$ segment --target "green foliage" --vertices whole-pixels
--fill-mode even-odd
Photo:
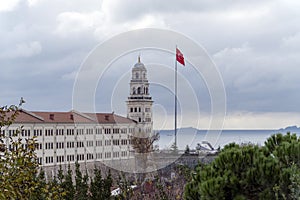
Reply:
[[[22,128],[21,126],[13,137],[9,137],[4,134],[0,136],[0,170],[1,174],[0,179],[0,199],[59,199],[56,188],[46,184],[45,177],[43,170],[42,169],[38,175],[39,164],[37,163],[35,151],[35,138],[25,138],[21,137]],[[5,106],[0,108],[0,128],[10,126],[14,122],[20,111],[20,107],[25,100],[21,99],[19,106]],[[8,140],[11,145],[11,149],[8,148],[4,142]]]
[[[113,182],[111,174],[111,173],[110,169],[107,176],[104,180],[103,189],[103,196],[108,199],[111,195],[111,189]]]
[[[95,179],[91,180],[91,186],[90,190],[91,194],[91,199],[93,200],[104,199],[103,195],[102,197],[103,191],[102,192],[103,186],[103,180],[101,175],[101,171],[99,169],[95,168],[94,171],[94,178]]]
[[[102,178],[101,172],[102,171],[96,168],[94,170],[94,177],[91,181],[90,188],[91,197],[89,198],[92,200],[105,200],[110,198],[111,194],[110,189],[112,186],[112,181],[110,171],[106,178]]]
[[[76,162],[75,165],[75,199],[82,200],[87,200],[88,198],[88,185],[87,180],[88,182],[88,176],[86,172],[86,175],[82,176],[81,169],[80,171],[80,166],[78,162]]]
[[[299,191],[300,180],[295,174],[299,174],[299,163],[300,141],[295,134],[290,136],[289,132],[286,136],[279,134],[271,136],[266,142],[264,147],[259,147],[251,144],[240,146],[233,143],[225,146],[216,159],[211,164],[204,166],[199,166],[191,182],[186,185],[185,192],[185,199],[273,199],[295,199]]]
[[[65,199],[68,200],[73,200],[74,198],[75,189],[73,184],[72,177],[72,170],[70,168],[70,163],[68,166],[67,174],[64,175],[64,180],[61,186],[62,186],[62,187],[66,193]]]

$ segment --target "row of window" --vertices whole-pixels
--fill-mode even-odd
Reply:
[[[148,88],[147,87],[141,88],[143,87],[139,87],[137,88],[133,87],[132,89],[132,93],[133,95],[138,94],[149,94]]]
[[[112,128],[114,129],[109,128],[105,128],[104,131],[105,134],[111,134],[111,132],[115,134],[117,134],[121,133],[126,134],[127,132],[127,128]],[[21,135],[24,137],[30,137],[30,130],[28,129],[24,129],[21,131]],[[34,129],[33,132],[33,136],[42,136],[43,131],[41,130],[43,129]],[[45,129],[45,136],[53,136],[54,134],[54,130],[52,129]],[[12,130],[8,130],[8,136],[11,137],[17,134],[18,132],[17,128]],[[61,136],[65,135],[65,133],[64,129],[56,129],[55,131],[55,135],[61,135]],[[75,130],[73,129],[66,129],[66,135],[73,135],[75,134]],[[94,129],[90,128],[88,129],[86,129],[86,135],[93,135],[94,133]],[[77,129],[76,132],[77,135],[84,135],[84,129]],[[97,128],[96,127],[95,132],[97,135],[102,134],[102,130],[101,128]],[[2,130],[2,134],[5,135],[5,130]],[[129,128],[129,130],[131,129],[133,128]]]
[[[21,130],[21,133],[20,135],[23,137],[28,137],[32,136],[30,134],[30,130],[28,129],[25,129]],[[9,130],[8,132],[8,136],[11,137],[17,135],[20,131],[20,130]],[[2,134],[5,135],[5,130],[4,131],[3,129]]]
[[[130,112],[141,112],[141,107],[131,107],[130,110]],[[145,108],[145,112],[150,112],[150,108]]]
[[[61,155],[57,156],[56,157],[56,162],[59,163],[66,161],[75,161],[75,155],[67,155],[65,161],[65,156]],[[120,157],[120,152],[113,152],[113,154],[110,152],[105,152],[104,155],[105,158],[111,158],[113,155],[113,158],[117,158]],[[53,163],[54,161],[54,157],[52,156],[49,156],[45,157],[45,163],[48,164]],[[78,154],[76,158],[77,158],[78,161],[82,161],[85,160],[85,155],[83,154]],[[93,160],[94,158],[94,154],[90,153],[86,154],[86,159],[89,160]],[[95,153],[96,159],[101,159],[103,158],[102,153]],[[126,151],[122,151],[121,153],[121,157],[126,157],[128,154],[128,152]],[[37,160],[39,164],[42,164],[42,158],[40,157],[38,157]]]
[[[131,140],[124,139],[118,140],[119,139],[116,139],[112,140],[105,140],[105,146],[110,146],[111,144],[119,146],[120,144],[122,145],[126,145],[131,144]],[[64,149],[65,147],[65,143],[63,142],[57,142],[56,145],[56,149]],[[53,149],[54,147],[53,143],[51,142],[46,142],[45,145],[45,149]],[[66,142],[66,148],[74,148],[76,143],[72,142]],[[80,141],[79,140],[76,144],[77,144],[77,148],[83,148],[84,146],[84,142]],[[87,147],[91,147],[94,146],[94,141],[86,141],[86,145]],[[36,143],[35,146],[37,150],[42,149],[42,147],[43,147],[41,143]],[[96,140],[95,143],[96,146],[102,146],[102,140]],[[12,147],[12,145],[10,145],[10,150]],[[114,142],[111,142],[112,141]],[[26,146],[25,147],[26,149]]]

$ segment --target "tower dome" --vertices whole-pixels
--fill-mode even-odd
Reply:
[[[134,66],[133,70],[145,70],[146,72],[146,67],[145,66],[140,60],[140,55],[138,58],[138,61]]]

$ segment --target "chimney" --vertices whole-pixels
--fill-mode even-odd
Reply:
[[[54,120],[54,114],[50,114],[49,116],[50,120]]]
[[[70,114],[70,119],[73,120],[74,120],[73,114]]]
[[[105,120],[108,121],[109,121],[109,115],[105,115]]]

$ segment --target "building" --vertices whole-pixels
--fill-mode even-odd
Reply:
[[[76,160],[80,163],[94,163],[98,161],[102,161],[126,159],[132,157],[131,134],[143,131],[151,133],[153,129],[152,108],[152,99],[149,93],[149,84],[147,78],[147,71],[144,65],[140,61],[140,57],[132,69],[132,78],[130,82],[130,93],[127,102],[128,112],[126,118],[113,113],[84,113],[73,110],[68,112],[38,112],[22,110],[14,122],[11,126],[2,128],[2,133],[12,138],[17,131],[22,125],[21,138],[36,136],[36,150],[38,161],[42,166],[48,167],[75,163]],[[12,150],[13,147],[8,138],[5,145]]]
[[[137,122],[138,132],[142,132],[149,136],[153,130],[152,104],[153,104],[152,98],[149,93],[149,83],[147,77],[147,70],[144,64],[140,62],[140,57],[138,57],[138,62],[134,66],[132,70],[132,77],[130,83],[130,94],[127,101],[127,117]]]

